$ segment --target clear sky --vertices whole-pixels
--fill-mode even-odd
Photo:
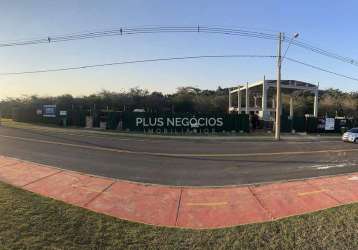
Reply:
[[[298,1],[258,0],[243,1],[239,0],[228,1],[188,0],[175,1],[159,0],[108,0],[104,1],[84,0],[1,0],[0,41],[8,41],[94,30],[100,30],[149,25],[215,25],[241,28],[271,33],[281,31],[287,34],[300,33],[300,38],[324,49],[358,59],[358,35],[356,31],[358,2],[353,0],[349,1],[305,0]],[[103,89],[117,91],[137,86],[166,93],[173,92],[178,86],[191,85],[207,89],[214,89],[218,86],[229,87],[242,83],[260,80],[265,74],[267,78],[275,78],[275,59],[254,59],[232,58],[230,59],[210,59],[187,61],[178,61],[125,65],[102,68],[72,71],[13,76],[0,76],[0,97],[27,95],[54,95],[65,94],[82,95],[97,92]],[[277,47],[275,41],[200,33],[202,34],[157,34],[102,38],[59,43],[0,48],[0,72],[9,72],[73,66],[162,57],[225,54],[257,54],[274,55]],[[283,68],[283,79],[294,79],[317,83],[323,88],[331,87],[354,91],[358,89],[358,82],[344,79],[285,61]],[[354,66],[337,61],[291,46],[287,56],[358,78],[358,68]]]

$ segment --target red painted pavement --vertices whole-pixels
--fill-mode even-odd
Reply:
[[[193,189],[187,188],[183,189],[180,208],[177,225],[181,227],[200,228],[207,228],[228,227],[234,225],[246,224],[271,220],[270,216],[260,204],[256,198],[252,194],[248,187],[239,187],[237,188],[231,188]]]
[[[200,229],[207,228],[216,228],[269,221],[285,217],[307,213],[349,203],[358,202],[358,173],[298,181],[238,187],[205,188],[175,187],[135,183],[88,175],[23,161],[7,157],[0,156],[0,181],[14,185],[35,193],[122,219],[154,225]]]
[[[107,188],[115,182],[112,180],[94,177],[68,171],[64,171],[54,175],[53,175],[33,183],[25,186],[25,189],[42,195],[61,200],[68,203],[80,206],[84,206],[85,205],[94,199],[102,192]]]
[[[328,178],[323,178],[307,180],[308,183],[320,189],[324,189],[326,194],[327,194],[340,203],[345,203],[343,204],[358,202],[358,175],[351,175],[339,176]]]
[[[13,164],[5,164],[1,167],[0,176],[0,181],[6,182],[16,186],[20,186],[21,187],[42,179],[46,177],[54,174],[60,172],[60,170],[38,165],[31,164],[31,163],[20,162]]]
[[[125,182],[118,181],[105,192],[92,202],[87,205],[86,207],[94,211],[114,216],[120,218],[128,220],[140,222],[148,224],[168,226],[175,226],[177,212],[180,196],[180,189],[157,186],[148,186]]]
[[[318,187],[314,187],[303,181],[294,181],[296,182],[279,183],[264,185],[253,188],[254,193],[261,202],[263,207],[267,209],[275,219],[316,211],[339,205],[339,203],[326,194],[324,189]]]

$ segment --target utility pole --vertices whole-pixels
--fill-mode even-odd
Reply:
[[[281,117],[281,61],[282,63],[281,56],[282,38],[282,34],[280,31],[279,36],[278,48],[277,65],[277,84],[276,89],[277,87],[276,98],[276,113],[275,134],[275,138],[278,142],[280,139]]]

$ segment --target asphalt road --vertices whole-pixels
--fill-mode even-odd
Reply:
[[[353,172],[358,172],[358,144],[344,143],[338,140],[327,140],[287,141],[275,142],[269,141],[255,142],[235,140],[187,140],[132,138],[116,136],[93,135],[85,133],[74,133],[64,130],[60,132],[51,131],[0,127],[0,154],[30,161],[82,172],[114,178],[149,183],[188,186],[212,186],[235,185],[297,179]]]

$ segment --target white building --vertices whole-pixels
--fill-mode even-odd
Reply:
[[[273,120],[275,116],[276,87],[277,81],[275,80],[267,80],[264,78],[263,80],[253,83],[240,84],[238,87],[229,89],[229,112],[236,112],[240,113],[245,112],[247,115],[251,112],[258,112],[260,117],[264,120]],[[281,80],[281,89],[283,93],[290,95],[290,116],[292,117],[294,112],[293,107],[293,97],[289,94],[295,91],[310,91],[314,96],[314,109],[313,116],[317,117],[318,111],[318,95],[319,85],[315,85],[310,83],[293,80]],[[236,94],[238,104],[235,108],[232,104],[233,98]]]

